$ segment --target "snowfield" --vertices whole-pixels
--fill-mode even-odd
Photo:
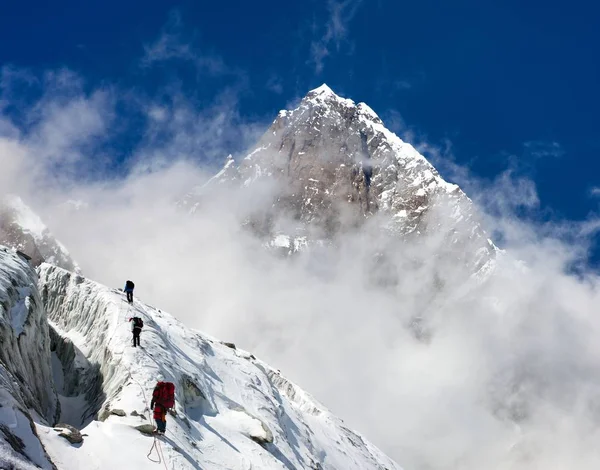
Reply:
[[[147,468],[233,470],[266,469],[289,469],[400,470],[399,466],[359,435],[345,427],[342,421],[297,386],[251,354],[186,327],[169,314],[135,300],[131,307],[120,291],[106,287],[57,267],[45,264],[39,268],[39,296],[35,283],[35,272],[8,250],[0,261],[0,267],[11,266],[0,279],[0,287],[16,284],[28,284],[41,304],[37,310],[31,308],[24,322],[24,336],[31,336],[34,318],[47,319],[50,339],[44,346],[46,355],[38,366],[49,383],[46,391],[60,406],[60,418],[52,419],[52,409],[37,411],[17,399],[20,395],[7,370],[1,368],[0,403],[0,431],[7,425],[25,446],[21,454],[9,442],[9,435],[0,433],[0,468],[52,468],[53,463],[59,469],[136,469]],[[176,406],[173,414],[167,417],[167,434],[157,439],[135,428],[153,423],[148,406],[156,380],[173,381],[176,386]],[[129,317],[141,316],[145,323],[139,348],[132,348]],[[69,424],[82,431],[83,442],[71,443],[57,431],[74,436],[78,433],[66,429]],[[2,310],[4,328],[21,325],[23,313],[20,309],[16,323],[5,317],[8,311]],[[24,300],[16,294],[11,301],[18,306]],[[18,285],[16,292],[25,293],[23,285]],[[31,415],[36,426],[29,426]]]

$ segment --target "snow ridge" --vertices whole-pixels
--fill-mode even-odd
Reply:
[[[162,445],[170,469],[201,468],[236,470],[252,468],[271,469],[338,469],[359,470],[376,469],[401,470],[395,463],[357,434],[349,430],[326,408],[266,364],[249,353],[224,344],[204,334],[188,329],[167,313],[136,301],[132,307],[128,305],[119,291],[105,287],[59,268],[44,264],[39,268],[42,297],[53,329],[73,346],[90,365],[97,365],[97,376],[101,384],[102,401],[93,404],[101,421],[89,421],[83,432],[88,435],[83,448],[65,448],[52,431],[42,428],[40,433],[51,457],[66,470],[78,468],[83,456],[92,452],[98,468],[137,468],[147,464],[146,455],[152,441],[133,428],[148,421],[148,402],[153,386],[160,379],[176,383],[176,415],[168,417],[167,432]],[[142,316],[145,325],[142,335],[142,348],[132,348],[128,318],[133,315]],[[77,392],[92,398],[91,390],[84,387]],[[105,446],[110,446],[111,452],[101,452]]]

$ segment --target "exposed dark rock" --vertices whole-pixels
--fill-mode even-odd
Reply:
[[[61,423],[53,427],[55,431],[59,432],[59,436],[60,436],[66,439],[72,444],[78,444],[83,442],[83,437],[78,429],[68,424]]]
[[[135,429],[139,431],[143,434],[150,435],[152,435],[155,428],[152,424],[143,424],[135,427]]]
[[[261,423],[263,428],[265,432],[265,435],[249,435],[250,439],[251,439],[261,445],[264,445],[269,444],[273,442],[273,436],[271,432],[266,426],[264,423]]]
[[[139,413],[135,410],[133,410],[130,414],[130,416],[139,417],[141,419],[147,419],[144,413]]]

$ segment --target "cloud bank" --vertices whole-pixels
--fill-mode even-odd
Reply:
[[[536,212],[537,196],[534,183],[509,172],[488,183],[455,166],[454,172],[478,206],[486,225],[504,247],[493,277],[449,292],[439,287],[469,275],[459,266],[438,260],[435,233],[399,245],[378,229],[381,221],[375,217],[361,229],[341,237],[335,247],[325,246],[291,259],[273,255],[240,224],[246,215],[267,203],[270,188],[258,188],[256,193],[218,188],[207,192],[193,218],[175,204],[192,187],[204,183],[215,167],[205,164],[253,141],[266,122],[245,122],[236,111],[235,95],[227,92],[202,109],[175,90],[156,99],[113,87],[89,90],[74,73],[65,70],[27,79],[43,92],[17,114],[10,110],[19,99],[13,85],[4,80],[0,132],[0,183],[3,193],[18,193],[40,213],[58,238],[65,243],[88,277],[119,288],[128,277],[136,282],[136,294],[146,302],[168,310],[190,326],[238,344],[278,367],[408,469],[596,469],[600,460],[598,447],[600,416],[600,327],[596,311],[600,289],[597,275],[585,268],[586,251],[592,231],[587,224],[538,222],[532,217],[520,217],[523,210]],[[142,125],[131,126],[118,111],[124,103],[135,108]],[[133,127],[139,136],[127,150],[111,143]],[[386,270],[373,260],[375,254],[386,253]],[[447,158],[449,147],[439,150],[438,158]]]

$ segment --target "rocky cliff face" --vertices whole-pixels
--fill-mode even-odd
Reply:
[[[32,264],[37,267],[44,261],[61,267],[68,270],[78,272],[79,268],[66,249],[52,234],[38,216],[17,196],[8,196],[0,200],[0,244],[12,247],[23,252],[32,258]]]
[[[435,233],[440,250],[468,265],[476,272],[484,268],[495,256],[496,250],[478,223],[472,203],[459,187],[443,180],[433,166],[410,145],[385,128],[381,120],[367,105],[338,97],[328,86],[324,85],[308,93],[295,110],[281,112],[259,142],[238,165],[229,157],[222,171],[203,188],[192,192],[183,202],[194,211],[203,192],[218,184],[240,185],[247,188],[265,181],[274,181],[277,187],[268,210],[251,214],[250,223],[260,234],[268,235],[276,246],[287,245],[293,252],[313,239],[330,240],[361,225],[374,216],[379,216],[381,228],[402,239]],[[290,221],[296,222],[290,229]]]

